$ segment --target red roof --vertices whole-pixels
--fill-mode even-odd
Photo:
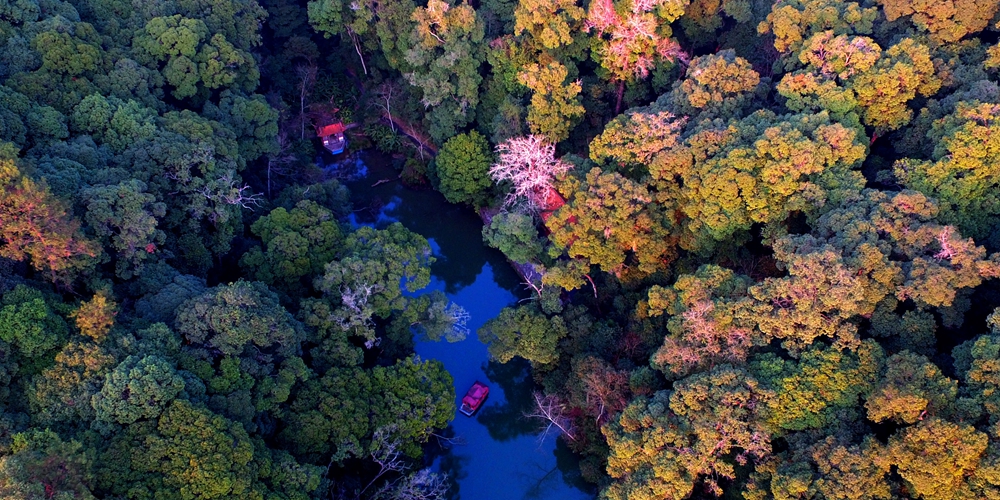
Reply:
[[[545,193],[540,196],[541,214],[541,217],[544,224],[552,214],[561,207],[566,204],[566,200],[551,186],[547,188]]]
[[[346,129],[343,123],[335,123],[328,125],[324,126],[317,129],[317,136],[322,137],[334,135],[343,133]]]

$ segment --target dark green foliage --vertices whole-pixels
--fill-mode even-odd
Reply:
[[[264,248],[263,252],[259,247],[253,248],[241,258],[241,266],[248,270],[250,275],[256,279],[288,291],[301,293],[303,279],[308,282],[322,271],[324,266],[335,258],[343,242],[342,230],[333,213],[312,201],[302,200],[290,211],[282,207],[276,208],[268,215],[259,219],[251,226],[251,230],[261,238]]]
[[[321,377],[307,382],[292,405],[286,430],[281,436],[297,454],[308,456],[331,454],[339,459],[366,453],[368,448],[368,438],[376,429],[392,427],[392,435],[402,443],[404,452],[414,457],[419,454],[419,445],[428,439],[432,429],[444,426],[454,416],[454,391],[451,377],[437,361],[422,362],[417,358],[408,358],[388,367],[377,367],[369,372],[358,368],[333,368]]]
[[[486,139],[476,131],[472,131],[467,134],[460,134],[446,141],[435,159],[435,171],[439,180],[439,189],[450,203],[465,203],[477,207],[485,205],[489,197],[489,191],[492,184],[488,172],[493,160]]]
[[[428,285],[430,278],[429,266],[434,260],[425,238],[410,231],[397,222],[383,229],[362,227],[348,235],[344,243],[341,258],[327,264],[323,275],[317,278],[315,284],[318,289],[334,297],[364,296],[363,302],[370,302],[373,314],[385,319],[393,310],[401,310],[405,303],[400,286],[404,286],[408,292],[414,292]],[[355,302],[360,308],[362,300]]]
[[[567,335],[567,330],[562,318],[558,316],[550,318],[529,308],[505,308],[497,317],[492,319],[478,331],[479,339],[488,345],[491,357],[505,364],[516,356],[529,360],[534,364],[543,365],[555,362],[558,358],[558,341]]]
[[[539,257],[543,249],[543,241],[539,236],[539,232],[534,221],[530,216],[513,212],[500,212],[493,216],[489,226],[483,226],[483,240],[489,245],[498,249],[514,262],[523,263],[531,262]]]
[[[14,346],[21,357],[27,360],[38,360],[57,347],[65,340],[68,333],[66,322],[53,311],[39,291],[23,285],[18,285],[15,289],[2,295],[0,313],[0,339]]]
[[[136,303],[136,311],[139,316],[154,322],[163,322],[172,324],[178,307],[187,300],[204,292],[206,288],[204,280],[190,275],[177,275],[163,286],[156,292],[139,299]]]
[[[291,315],[278,304],[277,297],[259,282],[239,281],[233,284],[215,288],[202,295],[188,300],[178,308],[176,322],[177,330],[193,345],[209,357],[240,355],[250,349],[255,349],[279,356],[294,355],[301,337],[301,328]]]
[[[110,372],[100,392],[95,395],[92,400],[97,419],[127,425],[141,419],[156,419],[163,410],[184,388],[184,381],[166,361],[156,356],[148,356],[141,358],[129,356]]]

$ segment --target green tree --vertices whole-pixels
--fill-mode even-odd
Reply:
[[[421,89],[423,94],[421,102],[428,111],[427,116],[431,136],[437,141],[441,142],[454,135],[456,131],[472,121],[474,110],[479,100],[479,87],[482,80],[478,69],[485,57],[483,42],[484,32],[482,21],[472,6],[463,4],[455,6],[443,0],[429,0],[427,7],[417,7],[410,16],[416,26],[410,36],[410,48],[406,53],[406,60],[413,70],[405,74],[410,84]]]
[[[842,35],[834,36],[832,30],[815,34],[806,41],[799,57],[802,63],[809,65],[806,69],[787,74],[777,86],[778,93],[787,98],[786,106],[795,111],[825,109],[849,123],[857,120],[847,113],[856,112],[865,124],[876,127],[877,132],[896,129],[909,123],[914,112],[907,105],[919,95],[930,96],[937,92],[942,81],[937,77],[929,48],[911,38],[906,38],[884,51],[871,38]]]
[[[526,263],[534,261],[539,258],[543,249],[543,241],[533,218],[528,215],[512,212],[500,212],[493,216],[488,226],[484,226],[482,230],[484,241],[490,246],[498,249],[511,260],[518,263]]]
[[[616,418],[601,429],[609,445],[607,472],[614,481],[600,493],[607,500],[674,498],[687,498],[699,483],[718,495],[722,492],[716,480],[736,478],[733,463],[722,459],[731,453],[741,465],[765,457],[770,449],[768,434],[757,421],[757,413],[768,393],[746,372],[728,365],[721,365],[708,372],[694,375],[675,384],[673,391],[659,391],[651,397],[639,396]]]
[[[963,396],[971,397],[977,405],[981,407],[989,417],[992,424],[1000,419],[1000,393],[995,389],[1000,381],[1000,371],[997,367],[997,361],[1000,357],[1000,340],[997,335],[1000,331],[996,309],[988,318],[991,333],[965,342],[956,347],[952,354],[955,360],[955,366],[956,370],[965,383],[962,389]]]
[[[995,248],[1000,244],[1000,236],[997,232],[998,209],[996,159],[1000,153],[1000,141],[996,132],[1000,127],[1000,121],[997,117],[998,105],[972,103],[958,103],[955,112],[937,121],[926,137],[936,145],[930,161],[903,159],[894,165],[895,176],[905,187],[917,190],[938,201],[940,209],[939,219],[944,223],[956,225],[962,232]]]
[[[315,287],[333,297],[352,298],[356,306],[361,306],[360,297],[364,296],[364,303],[370,302],[373,314],[381,318],[387,318],[394,311],[403,310],[406,300],[402,294],[401,286],[411,293],[428,286],[430,279],[430,265],[435,260],[425,238],[408,230],[401,223],[394,223],[383,229],[361,227],[347,236],[341,258],[326,265],[325,273],[316,279]]]
[[[680,242],[681,247],[695,250],[711,248],[715,241],[728,240],[749,228],[753,223],[772,224],[783,222],[793,212],[815,213],[819,208],[859,188],[862,184],[859,173],[852,171],[865,156],[865,146],[856,130],[832,121],[828,114],[778,116],[766,111],[759,111],[745,118],[728,124],[705,122],[688,137],[681,146],[660,152],[649,166],[658,201],[667,211],[682,212]]]
[[[905,351],[889,357],[886,361],[883,373],[865,404],[869,420],[876,422],[888,420],[906,424],[914,424],[928,416],[947,417],[952,413],[958,390],[957,382],[944,376],[939,368],[925,357]]]
[[[207,117],[229,126],[236,135],[240,154],[248,163],[263,156],[278,153],[278,111],[271,107],[262,95],[256,94],[249,96],[228,90],[221,93],[218,105],[207,103],[203,113]]]
[[[176,312],[176,328],[185,340],[184,356],[180,359],[180,366],[198,376],[206,386],[209,398],[208,405],[212,410],[238,421],[252,431],[257,427],[253,419],[262,413],[277,412],[280,405],[289,399],[293,384],[308,377],[309,372],[300,356],[304,332],[302,326],[279,303],[277,295],[260,282],[240,282],[219,286],[182,304]]]
[[[115,97],[107,98],[99,94],[93,94],[83,99],[74,109],[69,121],[74,131],[89,134],[98,142],[107,145],[116,153],[120,153],[135,142],[152,137],[156,131],[155,119],[156,113],[153,109],[147,108],[135,101],[122,101]]]
[[[222,355],[235,356],[251,350],[262,353],[283,356],[294,355],[301,340],[301,327],[288,312],[280,306],[275,295],[259,282],[247,282],[241,280],[229,285],[219,286],[182,304],[177,312],[176,322],[178,331],[184,336],[188,343],[208,352],[217,352]]]
[[[256,471],[250,466],[255,451],[249,436],[241,425],[183,400],[175,400],[167,407],[154,426],[131,427],[125,435],[134,434],[145,447],[126,450],[112,450],[126,453],[126,467],[144,474],[137,485],[120,485],[110,490],[121,495],[133,487],[152,492],[163,489],[155,494],[161,498],[180,499],[206,499],[250,496]],[[108,465],[115,465],[113,460],[108,460]]]
[[[492,183],[488,173],[492,162],[492,157],[488,143],[484,137],[475,130],[452,137],[444,143],[435,159],[434,163],[440,183],[439,189],[450,203],[466,203],[478,207],[486,205],[489,199]]]
[[[675,82],[671,91],[657,99],[657,105],[677,115],[690,117],[693,122],[716,118],[732,118],[742,116],[760,94],[760,77],[747,60],[737,57],[733,49],[726,49],[715,54],[692,58],[684,79]]]
[[[167,83],[173,87],[172,94],[179,99],[191,97],[197,93],[199,84],[208,89],[228,87],[251,91],[258,85],[259,75],[256,60],[245,50],[233,45],[223,33],[214,33],[203,20],[189,18],[179,14],[166,17],[155,17],[148,22],[143,30],[138,31],[133,43],[136,53],[144,63],[162,65],[161,71]]]
[[[576,0],[519,0],[513,13],[514,21],[514,35],[518,36],[525,35],[533,44],[540,45],[542,49],[553,50],[574,43],[574,37],[581,26],[586,11],[578,5]]]
[[[843,437],[829,436],[816,440],[813,433],[798,433],[785,437],[790,449],[777,455],[773,461],[756,469],[755,489],[747,488],[747,499],[769,498],[788,499],[803,497],[821,498],[833,500],[868,500],[892,498],[890,482],[885,479],[890,467],[882,458],[883,452],[882,445],[869,435],[859,444],[853,444]],[[768,476],[769,488],[759,488],[760,476]]]
[[[324,266],[335,259],[343,243],[343,230],[332,212],[311,200],[301,200],[290,211],[280,206],[258,220],[251,226],[252,232],[261,238],[264,249],[255,246],[241,257],[240,263],[252,277],[291,293],[301,293],[305,288],[301,280],[309,282],[323,271]]]
[[[598,164],[621,167],[632,166],[647,166],[656,154],[664,150],[672,148],[681,142],[681,131],[688,120],[655,106],[643,108],[633,108],[620,115],[607,124],[600,135],[594,138],[589,147],[590,158]]]
[[[107,374],[117,363],[113,354],[106,348],[89,341],[72,340],[56,354],[54,364],[46,368],[32,378],[26,391],[33,424],[44,426],[53,426],[57,424],[65,424],[83,426],[94,420],[96,412],[91,405],[92,396],[99,392]]]
[[[433,429],[444,427],[454,416],[454,390],[451,377],[438,361],[424,361],[411,357],[387,367],[377,367],[368,372],[360,368],[333,368],[321,377],[307,382],[291,405],[288,415],[287,430],[279,437],[289,444],[296,453],[329,461],[326,455],[330,454],[338,461],[353,455],[357,456],[366,453],[371,445],[371,436],[378,428],[393,428],[393,438],[398,439],[405,454],[419,456],[419,445],[428,439]]]
[[[3,294],[0,311],[0,339],[16,347],[18,353],[27,361],[34,359],[42,359],[66,340],[68,332],[66,322],[54,312],[39,290],[18,284],[14,289]]]
[[[516,356],[526,359],[534,365],[543,365],[555,363],[559,359],[558,342],[569,334],[565,324],[560,315],[550,318],[527,307],[504,308],[498,316],[488,321],[478,332],[479,339],[488,345],[491,357],[502,363],[506,363]]]
[[[156,419],[162,412],[184,389],[184,381],[167,361],[154,354],[146,357],[128,356],[115,369],[108,373],[101,391],[93,396],[92,402],[97,420],[127,425],[142,419]]]
[[[862,344],[856,352],[838,349],[815,346],[804,352],[794,361],[785,360],[773,354],[764,354],[754,358],[750,370],[762,384],[773,392],[773,397],[768,400],[765,412],[767,425],[775,434],[810,429],[820,429],[842,422],[856,421],[860,416],[857,408],[860,397],[870,394],[873,390],[872,383],[882,364],[884,355],[880,347],[873,342],[869,341]]]
[[[858,3],[839,0],[782,0],[773,4],[765,21],[761,22],[757,27],[759,34],[774,34],[774,47],[783,56],[773,64],[776,71],[790,70],[799,65],[799,54],[805,47],[806,41],[816,34],[829,31],[835,36],[840,35],[871,34],[874,22],[878,14],[878,7],[866,7]]]
[[[527,122],[532,133],[546,136],[551,142],[559,142],[569,137],[570,132],[586,111],[578,98],[583,86],[579,80],[567,84],[568,70],[564,65],[558,62],[550,62],[546,65],[538,64],[528,64],[518,76],[519,82],[534,91],[528,109]]]
[[[82,194],[87,207],[86,222],[104,242],[114,250],[116,274],[123,279],[128,279],[140,273],[144,265],[165,241],[165,233],[157,228],[158,220],[166,214],[166,204],[157,201],[155,196],[147,192],[147,185],[142,181],[131,179],[112,186],[99,186],[85,190]]]

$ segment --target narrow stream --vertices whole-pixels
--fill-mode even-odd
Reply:
[[[459,342],[417,342],[416,351],[423,359],[439,359],[455,379],[456,409],[463,394],[477,380],[490,386],[490,397],[472,418],[459,414],[433,446],[428,458],[435,470],[446,472],[454,483],[452,499],[477,500],[537,499],[556,500],[592,499],[595,495],[579,477],[576,458],[554,435],[540,440],[541,423],[522,417],[530,408],[533,386],[526,363],[513,361],[504,365],[490,361],[486,346],[477,339],[476,332],[484,323],[521,297],[519,278],[500,253],[482,245],[480,219],[471,209],[450,204],[435,190],[418,191],[404,188],[398,180],[371,187],[379,179],[395,179],[398,175],[387,157],[372,153],[361,156],[363,177],[348,183],[356,210],[354,223],[382,225],[397,221],[428,239],[437,259],[432,268],[432,282],[426,290],[440,290],[470,313],[468,338]]]

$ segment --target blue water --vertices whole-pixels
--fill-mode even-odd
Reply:
[[[592,499],[594,495],[579,479],[576,459],[553,435],[540,440],[541,423],[522,416],[531,408],[531,394],[535,388],[529,376],[527,364],[516,360],[504,365],[490,361],[487,347],[478,340],[475,332],[488,320],[524,296],[518,278],[499,252],[485,247],[481,239],[481,221],[471,209],[448,204],[438,192],[408,190],[397,181],[371,187],[376,180],[398,176],[383,157],[365,156],[365,177],[348,184],[355,199],[355,206],[377,206],[379,210],[359,211],[352,218],[352,223],[380,226],[397,221],[428,239],[437,259],[432,268],[432,282],[422,293],[438,289],[470,313],[469,336],[460,342],[416,342],[416,353],[423,358],[440,360],[455,379],[456,409],[461,397],[475,381],[485,382],[490,388],[489,399],[472,418],[458,414],[450,426],[431,444],[428,459],[434,469],[448,474],[453,481],[452,498],[466,500],[550,499],[557,500]]]

